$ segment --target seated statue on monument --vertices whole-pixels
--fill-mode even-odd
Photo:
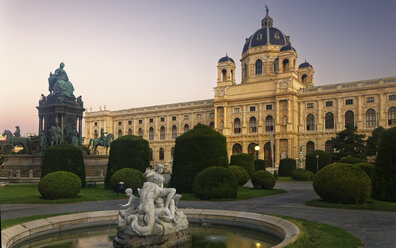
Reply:
[[[53,75],[50,71],[50,77],[48,78],[50,95],[49,94],[47,98],[50,103],[64,103],[66,102],[71,103],[75,103],[75,96],[73,95],[74,89],[72,83],[70,82],[66,72],[63,68],[65,66],[63,62],[61,62],[59,68],[55,70],[55,72]]]
[[[119,211],[118,222],[118,232],[117,237],[113,240],[114,247],[124,247],[128,245],[132,247],[146,247],[150,245],[157,245],[167,243],[166,247],[170,247],[190,241],[191,237],[187,230],[189,224],[187,219],[182,210],[177,209],[177,204],[182,195],[176,194],[175,188],[163,188],[164,177],[160,174],[164,169],[163,165],[157,164],[156,168],[152,170],[148,168],[144,174],[147,180],[139,191],[140,199],[132,195],[132,190],[127,189],[126,194],[130,197],[128,203],[120,206],[129,208]]]

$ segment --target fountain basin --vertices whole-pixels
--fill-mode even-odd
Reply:
[[[38,238],[46,235],[79,228],[84,228],[101,226],[106,225],[116,225],[118,210],[111,210],[109,211],[104,211],[88,212],[52,217],[28,222],[11,227],[6,229],[1,233],[2,237],[2,248],[11,248],[25,241]],[[188,218],[189,222],[194,223],[206,223],[217,224],[227,226],[235,226],[239,228],[245,228],[263,232],[279,239],[281,242],[275,246],[275,248],[282,247],[294,242],[297,238],[300,232],[297,226],[290,222],[276,217],[246,212],[221,210],[199,209],[182,209]]]

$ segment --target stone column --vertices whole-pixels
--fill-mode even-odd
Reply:
[[[29,170],[29,178],[32,179],[33,177],[33,170]]]
[[[279,139],[275,139],[275,165],[278,165],[279,167],[280,159],[280,141]]]
[[[219,124],[216,122],[218,122],[217,111],[217,107],[215,107],[214,110],[214,125],[215,129],[219,129]]]
[[[338,130],[339,131],[344,129],[343,125],[342,124],[342,117],[341,108],[342,100],[343,99],[339,98],[337,100],[337,113],[336,130]]]
[[[387,122],[385,119],[384,110],[384,96],[385,95],[381,94],[379,96],[379,118],[378,125],[383,127],[386,128],[388,123]]]
[[[78,126],[79,130],[78,128],[79,138],[79,143],[81,146],[82,142],[82,116],[79,116],[78,118],[79,122],[79,128]]]
[[[20,170],[16,170],[16,179],[20,179],[21,175],[20,173],[22,172]]]

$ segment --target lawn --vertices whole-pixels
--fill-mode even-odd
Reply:
[[[327,248],[331,247],[342,248],[355,248],[363,246],[364,244],[360,239],[348,232],[341,228],[329,225],[305,220],[286,216],[282,216],[276,215],[278,217],[288,220],[297,225],[300,230],[300,234],[296,242],[285,247],[288,248]]]
[[[315,199],[310,201],[306,202],[307,205],[312,206],[318,207],[333,208],[351,209],[364,210],[372,210],[385,211],[389,211],[396,212],[396,202],[392,202],[380,201],[372,199],[369,199],[366,203],[362,204],[348,204],[330,203],[326,202],[321,199]]]
[[[77,198],[67,199],[48,200],[42,198],[37,188],[37,184],[28,185],[8,185],[0,189],[0,204],[16,204],[20,203],[39,204],[56,204],[77,202],[90,201],[110,200],[115,199],[121,199],[126,198],[126,194],[120,194],[116,195],[113,191],[109,190],[105,190],[103,184],[97,184],[96,188],[82,188]]]

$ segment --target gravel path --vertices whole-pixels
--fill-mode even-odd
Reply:
[[[288,193],[281,194],[265,197],[239,201],[225,202],[193,201],[181,201],[179,205],[183,208],[199,208],[237,210],[241,211],[285,215],[328,224],[341,227],[359,237],[366,243],[366,247],[381,248],[388,248],[396,247],[396,212],[388,212],[361,210],[349,210],[311,207],[304,204],[305,202],[318,197],[312,188],[312,183],[282,182],[278,181],[275,188],[287,190]],[[118,204],[122,203],[126,200],[111,200],[107,201],[63,204],[2,204],[2,220],[32,215],[91,211],[118,209]]]

